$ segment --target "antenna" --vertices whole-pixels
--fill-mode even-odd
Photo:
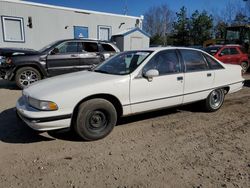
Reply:
[[[127,15],[128,11],[128,9],[127,0],[124,0],[124,15]]]

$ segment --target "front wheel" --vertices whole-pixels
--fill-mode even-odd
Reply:
[[[210,93],[205,101],[205,110],[209,112],[213,112],[218,110],[222,105],[224,101],[225,93],[224,95],[224,90],[222,89],[216,89],[214,90]]]
[[[117,113],[115,108],[112,103],[104,99],[92,99],[82,103],[79,108],[77,118],[74,127],[75,130],[78,135],[85,140],[95,140],[100,139],[108,135],[112,130],[116,124],[117,120]]]
[[[27,87],[33,83],[39,80],[41,80],[41,76],[40,72],[36,69],[32,67],[23,67],[19,69],[18,69],[15,76],[15,80],[16,84],[19,88],[23,89]]]

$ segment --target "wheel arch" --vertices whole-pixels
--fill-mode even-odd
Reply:
[[[14,71],[13,70],[13,75],[11,79],[12,80],[14,79],[17,71],[21,68],[26,67],[30,67],[34,68],[39,71],[39,74],[40,72],[42,78],[45,78],[47,75],[43,69],[38,65],[35,63],[29,63],[27,64],[23,64],[17,65]]]
[[[101,94],[97,94],[91,95],[85,98],[84,98],[79,102],[77,104],[74,108],[72,116],[71,125],[72,126],[75,122],[79,108],[79,107],[83,102],[93,99],[99,98],[104,99],[108,101],[113,104],[117,112],[117,117],[121,117],[123,113],[123,110],[122,105],[119,99],[113,95],[109,94],[104,94],[105,93]]]
[[[226,95],[229,91],[230,89],[230,86],[224,86],[220,89],[223,89],[225,92]]]

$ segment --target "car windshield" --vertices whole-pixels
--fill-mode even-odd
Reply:
[[[117,55],[103,63],[94,69],[93,71],[98,72],[109,74],[122,75],[130,74],[153,52],[151,51],[127,51],[129,52],[124,52]]]
[[[215,55],[219,50],[221,47],[208,47],[203,50],[205,51],[211,55]]]
[[[48,45],[47,45],[38,51],[40,52],[44,52],[48,49],[55,45],[55,44],[59,42],[60,41],[57,41],[53,42]]]

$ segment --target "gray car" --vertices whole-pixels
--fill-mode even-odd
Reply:
[[[0,58],[1,56],[0,65],[0,76],[4,79],[16,81],[16,85],[20,88],[24,88],[37,81],[45,78],[67,73],[83,70],[87,70],[99,64],[111,56],[119,52],[119,49],[112,43],[104,41],[93,40],[83,39],[69,39],[65,40],[60,40],[46,46],[42,49],[38,51],[25,49],[16,49],[0,48]]]

